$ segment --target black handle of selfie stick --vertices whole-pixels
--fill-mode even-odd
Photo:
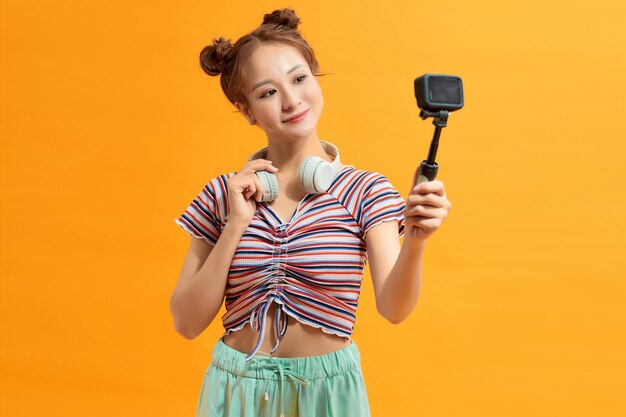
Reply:
[[[414,185],[420,184],[420,183],[434,180],[436,177],[438,169],[438,165],[437,162],[431,163],[424,159],[419,167],[416,174],[416,181],[414,181]]]

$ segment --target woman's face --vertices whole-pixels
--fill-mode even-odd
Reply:
[[[251,55],[247,64],[245,93],[249,104],[247,109],[236,103],[237,108],[243,113],[251,124],[256,124],[264,130],[269,138],[278,138],[309,137],[315,130],[324,105],[322,93],[316,76],[312,74],[307,62],[296,48],[282,44],[262,44]],[[295,115],[302,115],[295,119]]]

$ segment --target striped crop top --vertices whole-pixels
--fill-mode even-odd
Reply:
[[[258,351],[264,338],[266,314],[272,301],[276,302],[276,337],[278,341],[272,352],[276,350],[287,328],[288,316],[328,333],[350,338],[353,331],[361,283],[367,260],[365,235],[370,228],[384,221],[396,220],[398,227],[398,237],[404,236],[404,217],[405,201],[384,175],[379,173],[355,169],[353,165],[346,165],[337,173],[326,193],[307,194],[299,203],[291,218],[285,224],[267,202],[257,202],[257,209],[248,227],[242,236],[232,260],[228,276],[225,297],[226,312],[222,317],[225,334],[242,329],[247,322],[260,334],[256,346],[246,359],[251,359]],[[202,238],[212,245],[216,244],[228,218],[227,180],[237,172],[231,172],[211,179],[175,222],[196,238]]]

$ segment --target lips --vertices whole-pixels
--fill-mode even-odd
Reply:
[[[306,110],[291,117],[283,121],[285,123],[293,121],[296,121],[301,119],[306,115],[309,110],[308,108],[307,110]]]

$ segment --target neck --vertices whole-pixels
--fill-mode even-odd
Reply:
[[[306,158],[312,156],[317,156],[328,162],[332,162],[334,158],[327,154],[321,143],[316,130],[309,137],[305,138],[280,139],[276,140],[268,137],[268,149],[266,159],[272,161],[274,166],[280,169],[279,174],[290,177],[298,174],[299,167]]]

